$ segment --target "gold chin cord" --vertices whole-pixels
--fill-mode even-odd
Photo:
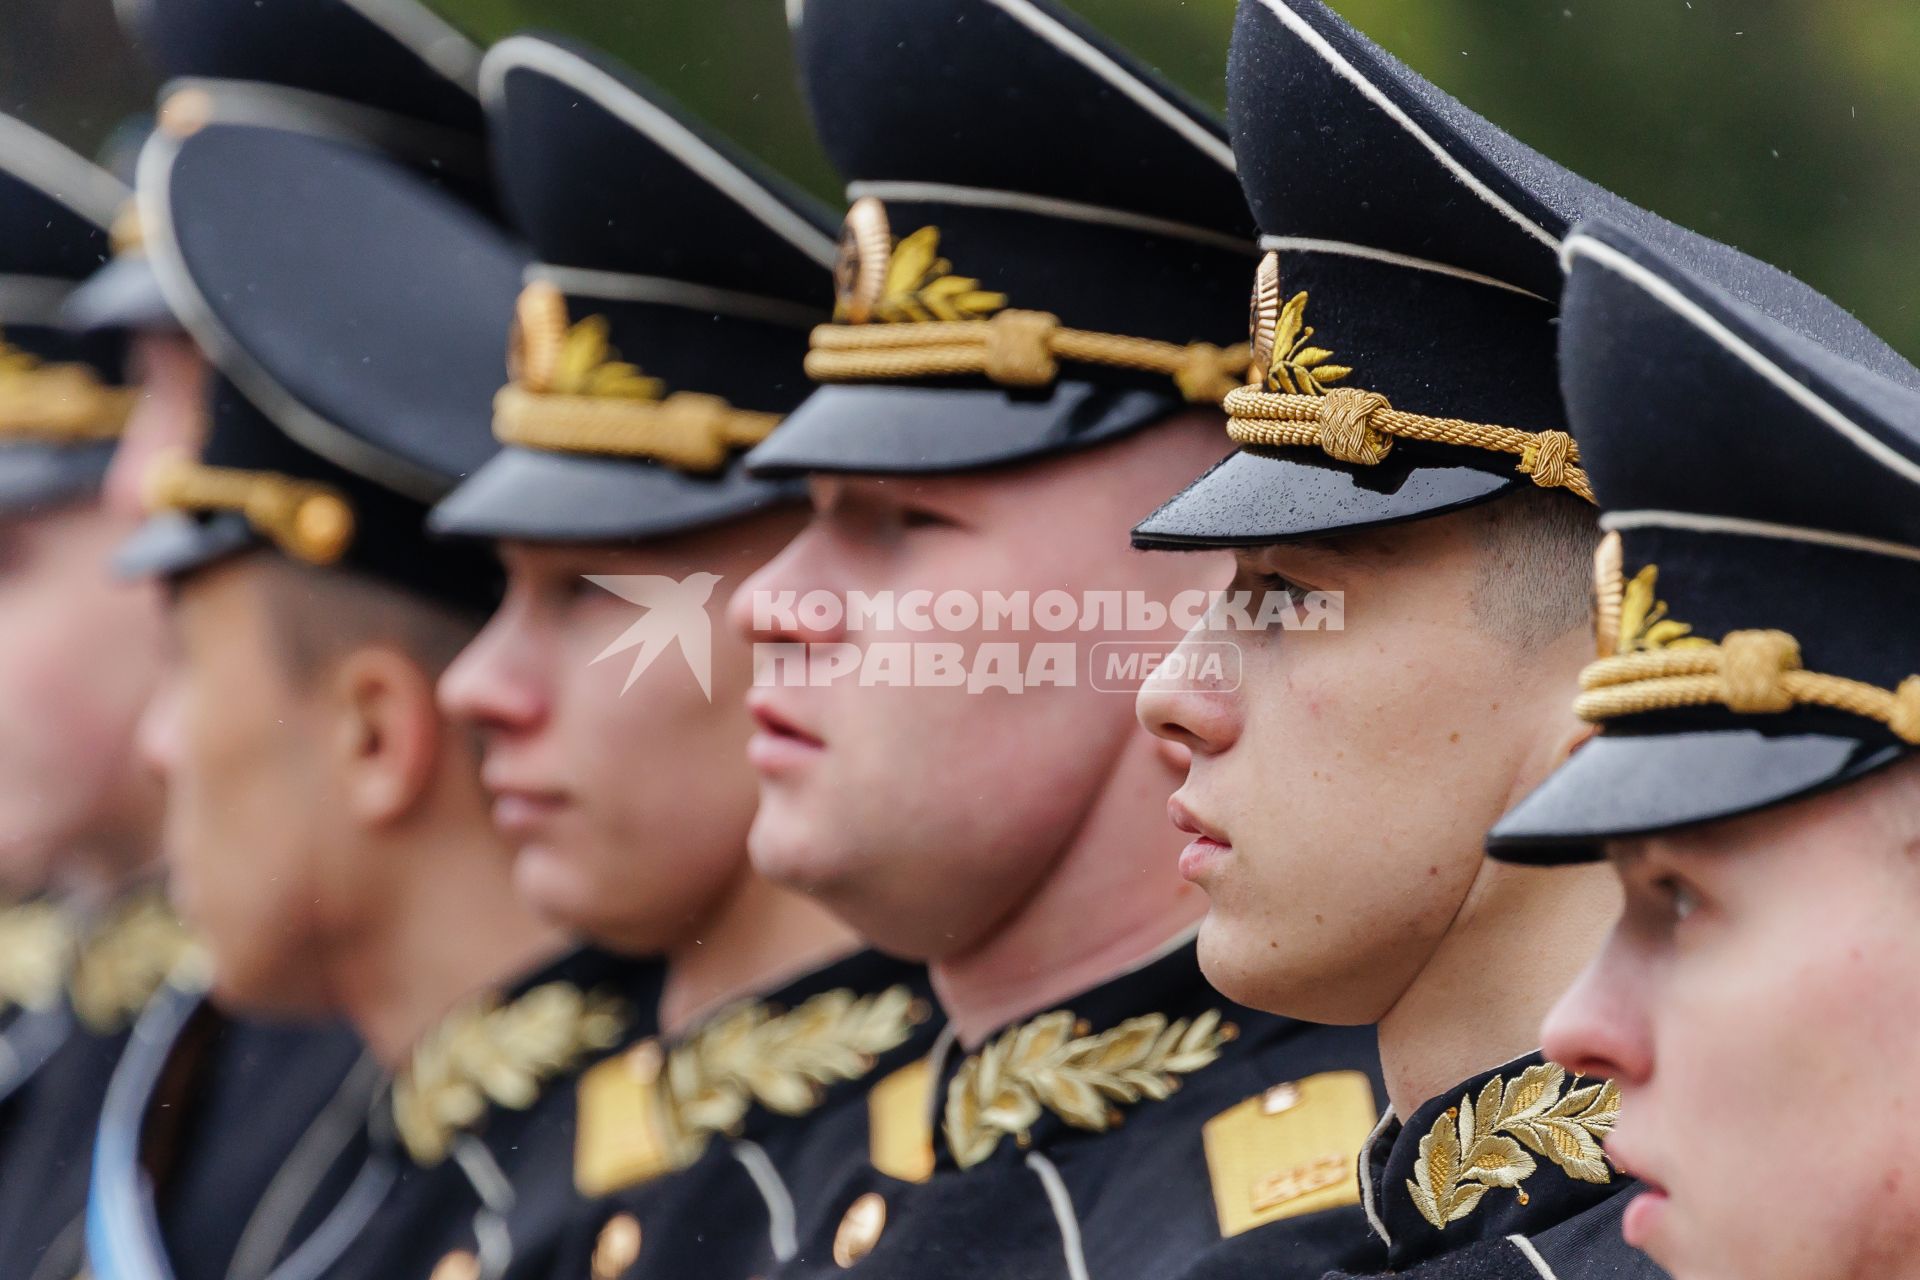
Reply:
[[[1594,723],[1629,715],[1684,707],[1721,706],[1740,714],[1780,714],[1801,705],[1851,713],[1886,725],[1901,742],[1920,746],[1920,675],[1906,677],[1894,691],[1847,678],[1803,670],[1799,644],[1790,634],[1775,630],[1732,631],[1718,644],[1707,642],[1606,657],[1592,663],[1583,671],[1575,711],[1581,718]]]
[[[76,363],[46,363],[0,339],[0,440],[27,441],[64,445],[111,442],[120,438],[137,397],[133,390],[106,386],[91,367]]]
[[[252,528],[295,559],[321,567],[337,562],[351,544],[356,524],[353,508],[345,496],[328,486],[275,473],[208,466],[178,455],[157,459],[145,475],[145,494],[148,510],[196,512],[231,511],[242,514]]]

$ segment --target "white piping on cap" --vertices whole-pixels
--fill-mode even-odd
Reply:
[[[942,203],[981,208],[993,208],[1097,225],[1104,225],[1192,242],[1237,253],[1252,254],[1255,248],[1251,242],[1223,232],[1122,210],[1031,194],[929,182],[873,180],[850,183],[846,189],[849,202],[867,195],[885,201]]]
[[[245,398],[298,443],[347,470],[377,482],[402,495],[424,503],[436,502],[453,486],[447,478],[371,444],[308,408],[260,365],[218,319],[185,266],[171,214],[170,172],[181,141],[160,129],[149,138],[139,157],[136,188],[144,239],[155,278],[170,309],[211,360]]]
[[[76,288],[76,282],[64,278],[23,275],[0,274],[0,326],[10,325],[56,327],[60,325],[63,306]]]
[[[502,101],[507,73],[518,66],[537,71],[565,82],[644,135],[742,207],[787,242],[825,268],[834,266],[838,243],[665,110],[578,55],[534,37],[516,35],[497,44],[483,59],[480,78],[482,98],[493,109]]]
[[[1609,531],[1664,527],[1683,531],[1776,539],[1920,562],[1920,547],[1862,536],[1743,518],[1656,510],[1609,512],[1601,517],[1601,528]]]
[[[828,319],[826,312],[786,299],[772,298],[662,277],[534,262],[525,271],[526,282],[546,281],[570,296],[673,306],[705,314],[717,314],[810,330]]]
[[[1028,0],[986,0],[1100,77],[1198,150],[1231,173],[1237,170],[1231,146],[1153,87],[1121,66],[1110,56]]]
[[[41,132],[8,115],[0,113],[0,166],[99,227],[109,227],[132,193],[112,175]]]
[[[1282,0],[1260,0],[1268,9],[1305,44],[1315,52],[1342,78],[1352,84],[1418,142],[1463,184],[1484,202],[1530,235],[1549,247],[1558,247],[1559,239],[1524,214],[1471,173],[1376,85],[1369,81],[1324,38]]]
[[[1694,326],[1868,456],[1912,484],[1920,484],[1920,462],[1907,458],[1848,418],[1845,414],[1788,373],[1673,285],[1612,246],[1586,235],[1571,235],[1562,252],[1563,266],[1570,271],[1574,259],[1582,256],[1626,278]]]
[[[436,72],[470,94],[477,94],[478,73],[482,55],[481,50],[452,25],[422,6],[403,0],[345,0],[348,6],[406,47]]]
[[[1511,292],[1553,305],[1553,300],[1500,279],[1435,261],[1347,242],[1295,236],[1262,236],[1261,249],[1320,253],[1358,258],[1442,275]]]

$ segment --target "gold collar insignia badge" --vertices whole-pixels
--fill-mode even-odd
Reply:
[[[1529,1199],[1521,1184],[1536,1173],[1540,1156],[1577,1181],[1604,1185],[1613,1174],[1599,1143],[1618,1121],[1619,1088],[1610,1080],[1567,1089],[1567,1072],[1557,1065],[1542,1063],[1527,1068],[1516,1080],[1490,1079],[1475,1099],[1466,1095],[1437,1119],[1431,1132],[1420,1140],[1415,1178],[1406,1181],[1407,1189],[1422,1217],[1439,1230],[1471,1213],[1493,1187],[1516,1190],[1522,1205]]]
[[[600,992],[585,992],[565,981],[538,986],[503,1006],[493,995],[473,1000],[452,1012],[421,1040],[392,1088],[392,1113],[398,1135],[415,1164],[429,1168],[444,1159],[458,1136],[475,1128],[491,1105],[521,1111],[535,1105],[548,1081],[576,1066],[585,1056],[614,1046],[629,1021],[624,1002]]]
[[[1167,1098],[1180,1087],[1180,1078],[1213,1063],[1238,1031],[1215,1011],[1171,1021],[1162,1013],[1135,1017],[1097,1035],[1067,1011],[1054,1011],[1006,1031],[964,1062],[949,1085],[943,1125],[948,1146],[963,1170],[982,1163],[1007,1136],[1026,1146],[1032,1126],[1049,1110],[1074,1128],[1103,1133],[1122,1122],[1121,1106]]]
[[[714,1136],[737,1133],[755,1103],[781,1115],[802,1116],[818,1107],[830,1085],[865,1077],[880,1055],[904,1043],[930,1011],[903,985],[865,997],[844,988],[823,993],[782,1014],[765,1002],[746,1002],[717,1014],[688,1038],[670,1048],[651,1038],[588,1073],[581,1083],[575,1181],[582,1194],[599,1195],[683,1168],[697,1160]]]

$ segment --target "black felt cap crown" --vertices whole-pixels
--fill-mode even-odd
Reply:
[[[1588,223],[1570,237],[1560,353],[1565,398],[1610,531],[1596,571],[1601,658],[1584,674],[1579,709],[1603,731],[1495,827],[1488,846],[1501,859],[1550,863],[1594,857],[1605,838],[1648,833],[1736,816],[1853,780],[1920,747],[1920,373],[1834,307],[1822,316],[1783,275],[1773,297],[1736,297],[1710,261],[1682,255],[1615,224]]]
[[[1526,458],[1545,432],[1578,468],[1556,377],[1554,346],[1560,287],[1558,245],[1575,221],[1600,215],[1712,268],[1733,292],[1793,311],[1827,314],[1832,305],[1752,259],[1672,225],[1557,165],[1463,107],[1362,36],[1318,0],[1241,0],[1229,65],[1230,122],[1240,174],[1270,257],[1253,299],[1268,342],[1254,342],[1266,389],[1321,411],[1304,433],[1320,442],[1245,446],[1140,525],[1134,541],[1152,547],[1255,545],[1387,524],[1457,510],[1535,483],[1558,484],[1566,473]],[[1391,446],[1376,462],[1328,440],[1326,409],[1370,392],[1403,413],[1505,429],[1513,450],[1404,438],[1373,441]]]
[[[212,429],[198,468],[176,466],[153,477],[160,505],[181,509],[156,518],[122,555],[128,570],[182,574],[247,547],[272,545],[297,558],[341,565],[458,606],[486,607],[497,589],[493,566],[477,547],[441,544],[424,529],[428,507],[491,456],[490,407],[525,255],[479,213],[351,135],[216,117],[183,135],[163,127],[142,155],[139,189],[150,257],[169,302],[217,368]],[[340,540],[339,502],[350,515],[347,538]]]
[[[546,37],[518,36],[491,50],[482,70],[503,202],[535,252],[514,386],[502,392],[495,424],[507,448],[434,512],[435,527],[451,534],[557,541],[623,541],[663,536],[725,521],[799,496],[794,485],[751,477],[738,462],[745,445],[799,403],[810,388],[802,369],[809,329],[826,318],[834,247],[831,219],[822,208],[703,127],[642,79],[585,49]],[[543,337],[533,291],[546,289],[552,330],[571,325],[566,342],[595,346],[599,370],[581,370],[573,386],[544,386],[530,372],[529,344]],[[709,457],[679,457],[649,447],[658,430],[719,431],[728,423],[751,425],[749,440],[714,439]],[[576,415],[594,419],[591,433],[566,429]]]
[[[842,324],[820,337],[809,365],[819,379],[851,384],[823,387],[748,464],[760,471],[944,471],[1011,462],[1097,443],[1149,425],[1193,402],[1172,374],[1062,356],[1008,377],[977,367],[1002,330],[1022,324],[1016,313],[1044,313],[1074,332],[1148,339],[1169,350],[1237,345],[1254,233],[1222,126],[1211,115],[1072,15],[1045,0],[808,0],[794,33],[801,76],[821,140],[856,204],[847,224],[839,305]],[[916,340],[917,319],[970,325],[951,333],[974,347],[973,366],[944,377],[935,359],[908,373],[839,374],[829,343]],[[1238,365],[1202,350],[1197,358],[1211,376]]]
[[[22,512],[82,497],[96,489],[111,455],[112,391],[122,380],[122,344],[115,335],[75,336],[64,331],[60,314],[76,286],[108,255],[108,225],[128,193],[116,179],[50,138],[11,117],[0,115],[0,512]],[[103,413],[87,413],[87,400]]]
[[[481,51],[425,5],[409,0],[119,0],[120,17],[130,37],[165,80],[161,110],[178,116],[201,113],[200,95],[210,89],[221,94],[228,119],[244,113],[259,124],[308,116],[356,131],[482,207],[490,199],[480,106],[475,87]],[[176,328],[136,236],[74,299],[65,319],[74,328],[151,330]]]

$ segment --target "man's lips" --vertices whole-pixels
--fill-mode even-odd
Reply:
[[[1232,850],[1231,843],[1222,832],[1196,815],[1177,793],[1168,800],[1168,818],[1177,829],[1194,837],[1184,848],[1179,857],[1179,870],[1184,879],[1196,882],[1202,880],[1217,861]]]
[[[758,771],[770,774],[782,772],[815,757],[824,747],[823,741],[817,736],[798,725],[791,717],[774,707],[768,698],[750,693],[747,700],[747,709],[757,729],[748,742],[747,753],[750,764]]]
[[[495,828],[510,840],[524,842],[538,835],[560,813],[570,805],[571,799],[564,790],[485,778],[482,782],[492,799],[492,818]]]
[[[1605,1145],[1607,1158],[1620,1173],[1641,1183],[1641,1189],[1635,1193],[1623,1213],[1621,1225],[1623,1238],[1634,1247],[1645,1248],[1658,1233],[1668,1213],[1670,1197],[1665,1187],[1647,1173],[1642,1165],[1623,1149],[1624,1144],[1610,1138]]]

